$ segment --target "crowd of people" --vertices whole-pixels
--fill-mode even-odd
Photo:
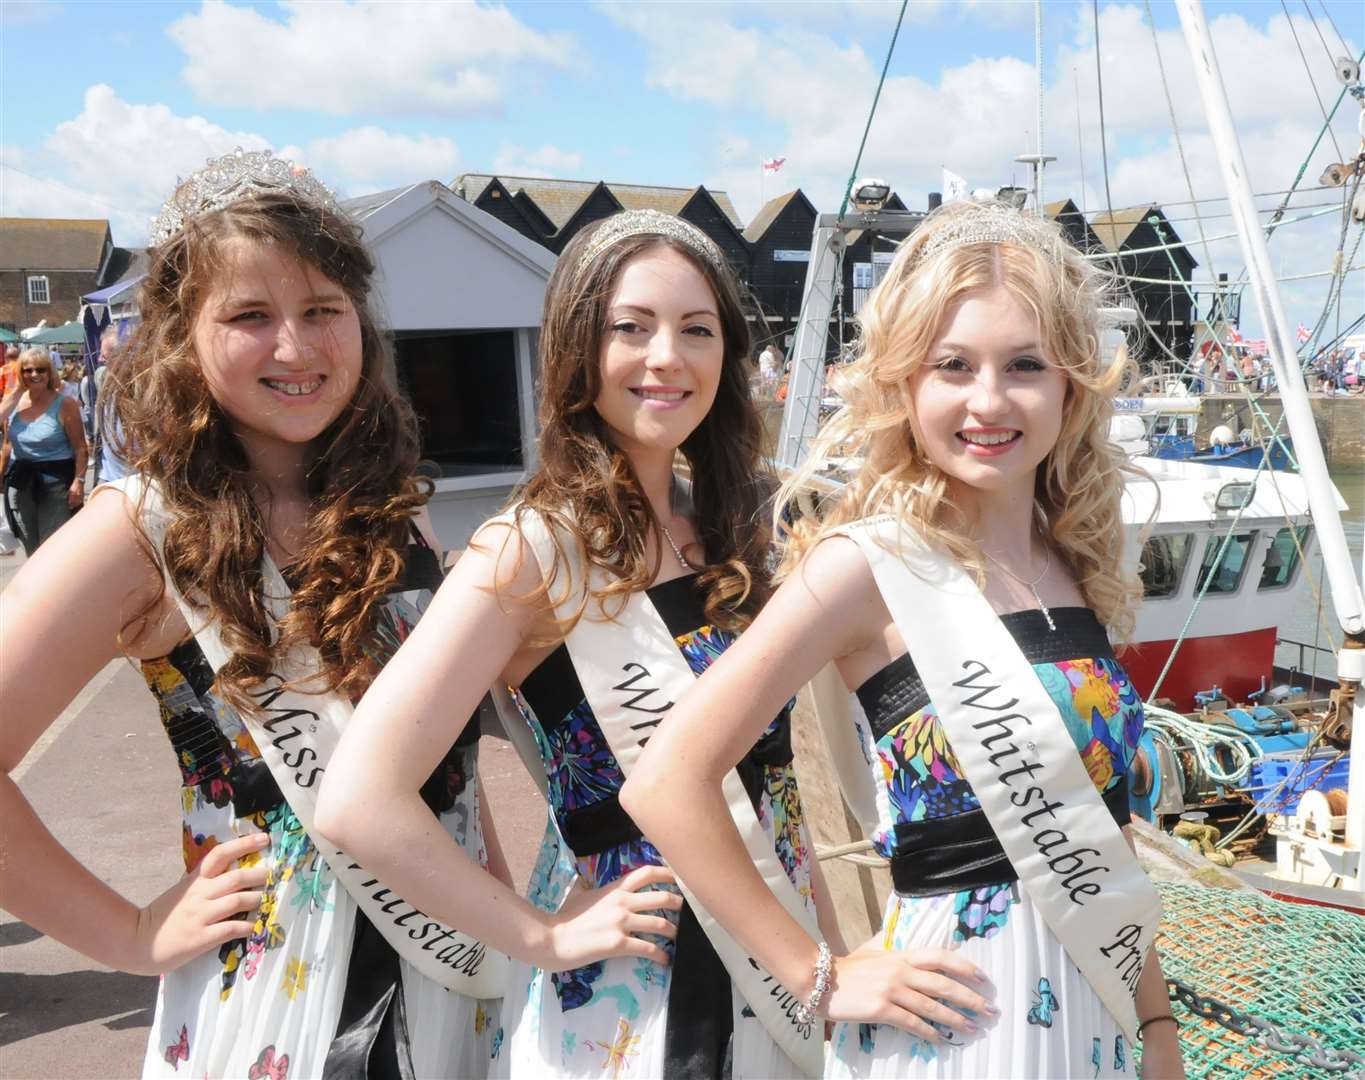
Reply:
[[[749,330],[734,274],[713,242],[686,221],[650,210],[625,211],[580,232],[560,255],[547,292],[539,346],[539,464],[443,578],[413,412],[392,382],[361,231],[307,170],[241,152],[177,187],[156,222],[137,329],[103,379],[101,436],[124,471],[85,496],[86,433],[50,362],[21,353],[22,388],[5,446],[26,469],[18,518],[32,557],[4,591],[0,803],[7,830],[0,891],[14,916],[104,965],[161,976],[143,1076],[295,1077],[1135,1076],[1181,1078],[1179,1035],[1152,943],[1161,908],[1127,841],[1126,777],[1143,725],[1142,705],[1109,641],[1130,631],[1138,584],[1120,564],[1122,455],[1107,439],[1112,395],[1127,373],[1098,356],[1102,282],[1053,225],[997,203],[958,202],[928,215],[867,302],[863,338],[821,445],[857,446],[861,465],[842,495],[810,518],[801,473],[779,486],[764,470]],[[185,875],[147,906],[135,905],[64,850],[9,775],[88,680],[116,655],[135,660],[156,700],[181,776]],[[792,696],[812,679],[845,797],[892,868],[895,887],[874,940],[844,942],[805,819],[814,808],[792,765]],[[530,884],[515,888],[494,826],[479,782],[478,717],[485,692],[548,802],[548,824]]]

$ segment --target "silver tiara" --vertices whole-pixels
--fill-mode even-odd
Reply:
[[[239,147],[232,152],[208,161],[205,167],[184,180],[177,178],[177,186],[151,224],[150,245],[156,248],[182,230],[188,221],[247,197],[265,192],[286,191],[327,209],[336,209],[336,195],[301,165],[276,158],[270,150],[248,152]]]
[[[920,265],[939,253],[952,249],[980,244],[1008,244],[1036,251],[1060,260],[1067,244],[1058,228],[1051,221],[1018,210],[1006,203],[996,200],[978,202],[967,200],[946,205],[928,216],[920,227],[924,239],[909,258],[912,266]]]
[[[715,243],[695,226],[673,215],[652,209],[635,209],[618,213],[604,220],[592,234],[579,258],[576,270],[581,271],[609,247],[626,238],[638,235],[659,235],[683,244],[704,259],[717,266],[724,265],[724,257]]]

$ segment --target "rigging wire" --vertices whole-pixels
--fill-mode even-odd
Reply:
[[[1285,0],[1279,0],[1301,59],[1306,74],[1313,92],[1325,121],[1328,121],[1328,114],[1304,51]],[[1329,132],[1339,161],[1344,159],[1340,145],[1337,141],[1335,133],[1331,131],[1329,122]],[[1316,24],[1311,11],[1308,7],[1307,0],[1303,0],[1304,5],[1316,29]],[[1329,63],[1335,64],[1328,50]],[[1327,44],[1323,41],[1324,50]]]
[[[841,220],[847,209],[885,81],[909,0],[902,0],[899,12],[853,166],[849,176],[836,220]],[[838,354],[842,356],[844,349],[843,334],[844,320],[843,271],[846,248],[842,234],[836,233],[835,240],[839,245],[834,267],[830,293],[837,298],[838,315],[837,322]],[[804,403],[804,420],[808,420],[813,412],[817,414],[822,394],[822,385],[817,385]],[[806,306],[813,292],[806,292],[797,321],[797,327],[804,326],[807,317]],[[825,350],[832,336],[827,323],[824,334]],[[791,382],[789,378],[787,393],[791,394]],[[819,379],[823,383],[823,373]]]
[[[1336,58],[1332,55],[1331,50],[1327,43],[1316,18],[1307,0],[1302,0],[1306,12],[1313,28],[1317,35],[1326,55],[1329,68],[1335,68]]]
[[[1293,195],[1323,137],[1330,129],[1330,123],[1348,92],[1348,88],[1343,86],[1319,133],[1301,163],[1289,190],[1267,229],[1267,240],[1273,235],[1279,220]],[[1360,63],[1365,62],[1365,50],[1362,51],[1355,62]]]
[[[1350,48],[1344,37],[1341,33],[1329,11],[1324,0],[1319,0],[1319,4],[1322,9],[1323,16],[1327,19],[1333,31],[1336,35],[1342,47],[1344,55],[1350,55]]]
[[[839,210],[839,218],[846,211],[878,104],[909,0],[902,0],[895,28],[888,48],[880,78],[877,86],[854,163]]]
[[[1217,276],[1210,247],[1199,212],[1199,208],[1177,120],[1151,7],[1150,0],[1143,0],[1156,55],[1158,67],[1178,153],[1187,189],[1193,203],[1195,219],[1200,242],[1204,253],[1208,272],[1216,282]],[[1225,324],[1228,320],[1224,290],[1215,287],[1215,295],[1219,316]],[[1169,248],[1166,253],[1174,271],[1179,272]],[[1195,299],[1191,285],[1186,287],[1192,303]]]
[[[1107,140],[1105,130],[1105,112],[1104,107],[1101,52],[1098,7],[1098,0],[1092,0],[1092,13],[1095,41],[1096,71],[1101,143],[1106,208],[1109,220],[1113,220],[1114,210],[1111,193],[1107,153]],[[1118,263],[1116,257],[1111,264],[1117,269]]]
[[[1334,213],[1339,209],[1339,203],[1333,202],[1325,207],[1278,223],[1282,225],[1293,224]],[[1191,242],[1185,241],[1178,241],[1170,243],[1123,251],[1124,256],[1152,253],[1169,249],[1188,248]],[[1084,258],[1094,259],[1109,258],[1110,252],[1090,252],[1082,254]],[[1206,238],[1210,242],[1237,238],[1238,234],[1234,232]],[[1269,226],[1267,232],[1269,236]]]
[[[1289,194],[1319,191],[1333,191],[1338,190],[1330,185],[1317,185],[1313,186],[1254,193],[1252,199],[1269,198]],[[1198,203],[1228,201],[1229,197],[1225,195],[1211,195],[1192,200]],[[1190,200],[1163,200],[1162,206],[1180,206],[1189,205]],[[1115,209],[1119,212],[1127,210],[1144,208],[1147,204],[1136,204],[1129,206],[1122,206]]]

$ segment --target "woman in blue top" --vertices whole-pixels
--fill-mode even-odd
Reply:
[[[19,360],[21,383],[27,394],[6,426],[3,447],[0,451],[0,472],[3,476],[6,514],[11,513],[11,490],[18,519],[15,530],[29,555],[61,526],[83,502],[87,447],[78,402],[58,392],[56,375],[49,357],[36,347],[23,351]]]

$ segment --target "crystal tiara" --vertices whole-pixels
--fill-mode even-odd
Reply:
[[[993,200],[981,202],[967,201],[948,204],[928,216],[920,227],[923,240],[913,251],[909,260],[912,267],[921,265],[939,253],[956,248],[980,244],[1009,244],[1038,252],[1060,261],[1064,254],[1066,242],[1057,226],[1049,220],[1024,213],[1003,202]]]
[[[207,161],[206,166],[186,179],[177,179],[177,186],[152,222],[149,244],[153,247],[161,245],[182,230],[188,221],[247,197],[265,192],[285,191],[327,209],[337,209],[336,195],[302,165],[276,158],[270,150],[248,152],[239,147],[230,153]]]
[[[718,267],[724,265],[724,257],[715,243],[695,226],[673,215],[652,209],[636,209],[621,212],[605,219],[592,234],[579,258],[576,270],[581,272],[605,250],[623,239],[638,235],[659,235],[683,244],[703,259]]]

